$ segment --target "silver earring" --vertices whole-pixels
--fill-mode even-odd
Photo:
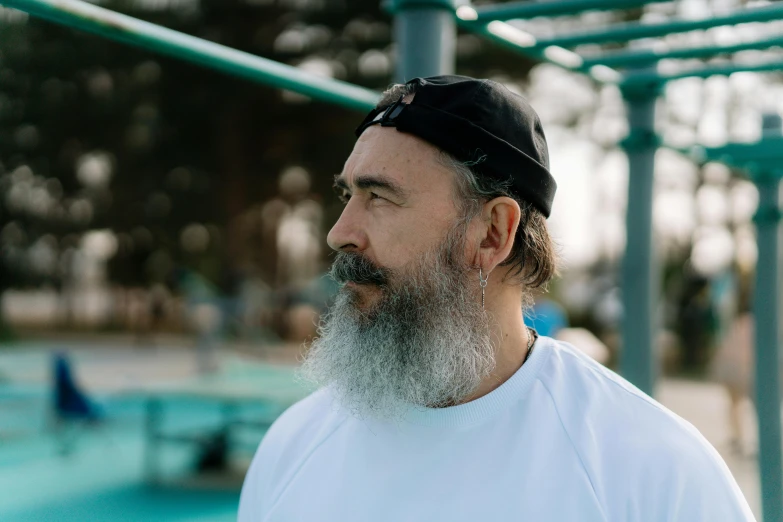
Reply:
[[[488,283],[488,273],[485,279],[482,275],[483,273],[481,268],[479,268],[479,283],[481,288],[482,294],[482,309],[486,308],[485,307],[485,289]]]

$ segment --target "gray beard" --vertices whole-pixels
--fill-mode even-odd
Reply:
[[[489,322],[477,296],[478,276],[455,262],[453,254],[455,241],[452,237],[438,250],[404,271],[395,271],[391,283],[379,286],[382,295],[366,310],[360,310],[356,290],[342,288],[334,304],[319,326],[319,337],[312,345],[304,360],[301,372],[305,379],[318,386],[328,386],[340,405],[358,417],[399,420],[411,406],[436,408],[457,404],[470,396],[495,367],[495,353],[490,334]]]

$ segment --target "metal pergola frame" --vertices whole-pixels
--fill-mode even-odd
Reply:
[[[399,46],[397,80],[454,72],[457,26],[533,59],[549,62],[574,72],[585,73],[598,82],[617,84],[627,102],[630,135],[622,144],[628,155],[630,168],[627,219],[627,241],[622,273],[624,316],[622,328],[623,350],[620,369],[624,376],[648,394],[653,392],[656,370],[653,343],[655,331],[658,276],[653,248],[652,215],[654,154],[659,145],[654,129],[654,105],[663,84],[681,78],[783,70],[783,60],[749,65],[734,62],[663,74],[654,67],[662,60],[702,58],[783,46],[783,37],[775,36],[735,44],[659,50],[626,50],[583,56],[567,48],[587,44],[619,43],[729,25],[783,20],[783,2],[738,10],[730,14],[699,20],[672,20],[654,24],[634,22],[614,24],[608,27],[540,39],[508,22],[514,19],[571,15],[593,10],[636,9],[665,0],[553,0],[542,2],[525,1],[473,7],[464,0],[386,0],[386,7],[395,19],[395,39]],[[783,464],[781,442],[779,355],[780,347],[780,181],[783,176],[783,138],[771,136],[754,145],[730,145],[717,149],[695,148],[687,152],[698,161],[716,160],[747,169],[760,191],[760,206],[756,218],[759,251],[754,309],[756,320],[756,405],[759,418],[761,485],[764,522],[783,522]],[[348,83],[309,74],[302,70],[151,24],[78,0],[0,0],[1,4],[50,21],[279,88],[291,90],[313,98],[363,112],[372,109],[381,94]]]

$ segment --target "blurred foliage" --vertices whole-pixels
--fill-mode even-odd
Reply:
[[[339,215],[339,206],[331,193],[332,176],[339,172],[353,144],[353,129],[362,115],[93,36],[27,17],[13,10],[0,10],[0,223],[3,244],[0,289],[49,283],[58,288],[86,230],[111,229],[116,240],[109,256],[109,279],[127,286],[172,281],[177,266],[193,269],[230,291],[237,250],[243,248],[232,235],[230,221],[252,206],[276,195],[278,174],[289,165],[303,165],[313,176],[313,192],[325,203],[327,226]],[[391,82],[395,56],[390,17],[372,0],[104,0],[102,6],[234,48],[382,91]],[[459,73],[481,76],[504,74],[506,78],[523,79],[532,64],[467,34],[459,36]],[[185,251],[179,243],[183,229],[193,223],[205,224],[210,236],[209,247],[197,253]]]

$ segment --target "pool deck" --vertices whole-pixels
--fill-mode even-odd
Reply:
[[[108,350],[104,341],[71,340],[56,343],[42,341],[25,344],[22,348],[0,349],[0,384],[11,382],[21,390],[17,398],[0,400],[0,515],[2,521],[174,521],[219,522],[235,520],[243,463],[228,480],[193,479],[187,470],[192,467],[193,452],[178,446],[166,446],[161,466],[169,478],[160,486],[151,486],[144,481],[144,452],[143,409],[138,401],[110,399],[122,396],[123,390],[191,378],[198,374],[199,363],[192,345],[186,339],[153,348],[113,340]],[[756,516],[760,517],[760,491],[757,459],[752,455],[740,456],[730,449],[727,415],[728,397],[719,385],[708,383],[664,378],[658,385],[656,399],[695,426],[719,451],[734,475]],[[111,418],[103,426],[74,428],[71,432],[55,436],[46,414],[47,393],[45,387],[49,373],[51,351],[67,350],[73,359],[78,381],[91,392],[108,400],[107,413]],[[253,346],[224,346],[219,353],[220,365],[240,365],[247,359],[287,363],[295,362],[299,352],[296,346],[268,349],[252,355]],[[178,410],[180,422],[207,418],[215,413],[210,406],[189,405]],[[743,420],[749,438],[747,444],[751,454],[757,438],[754,415],[748,403]],[[60,453],[63,435],[71,441],[71,453],[65,456]]]

